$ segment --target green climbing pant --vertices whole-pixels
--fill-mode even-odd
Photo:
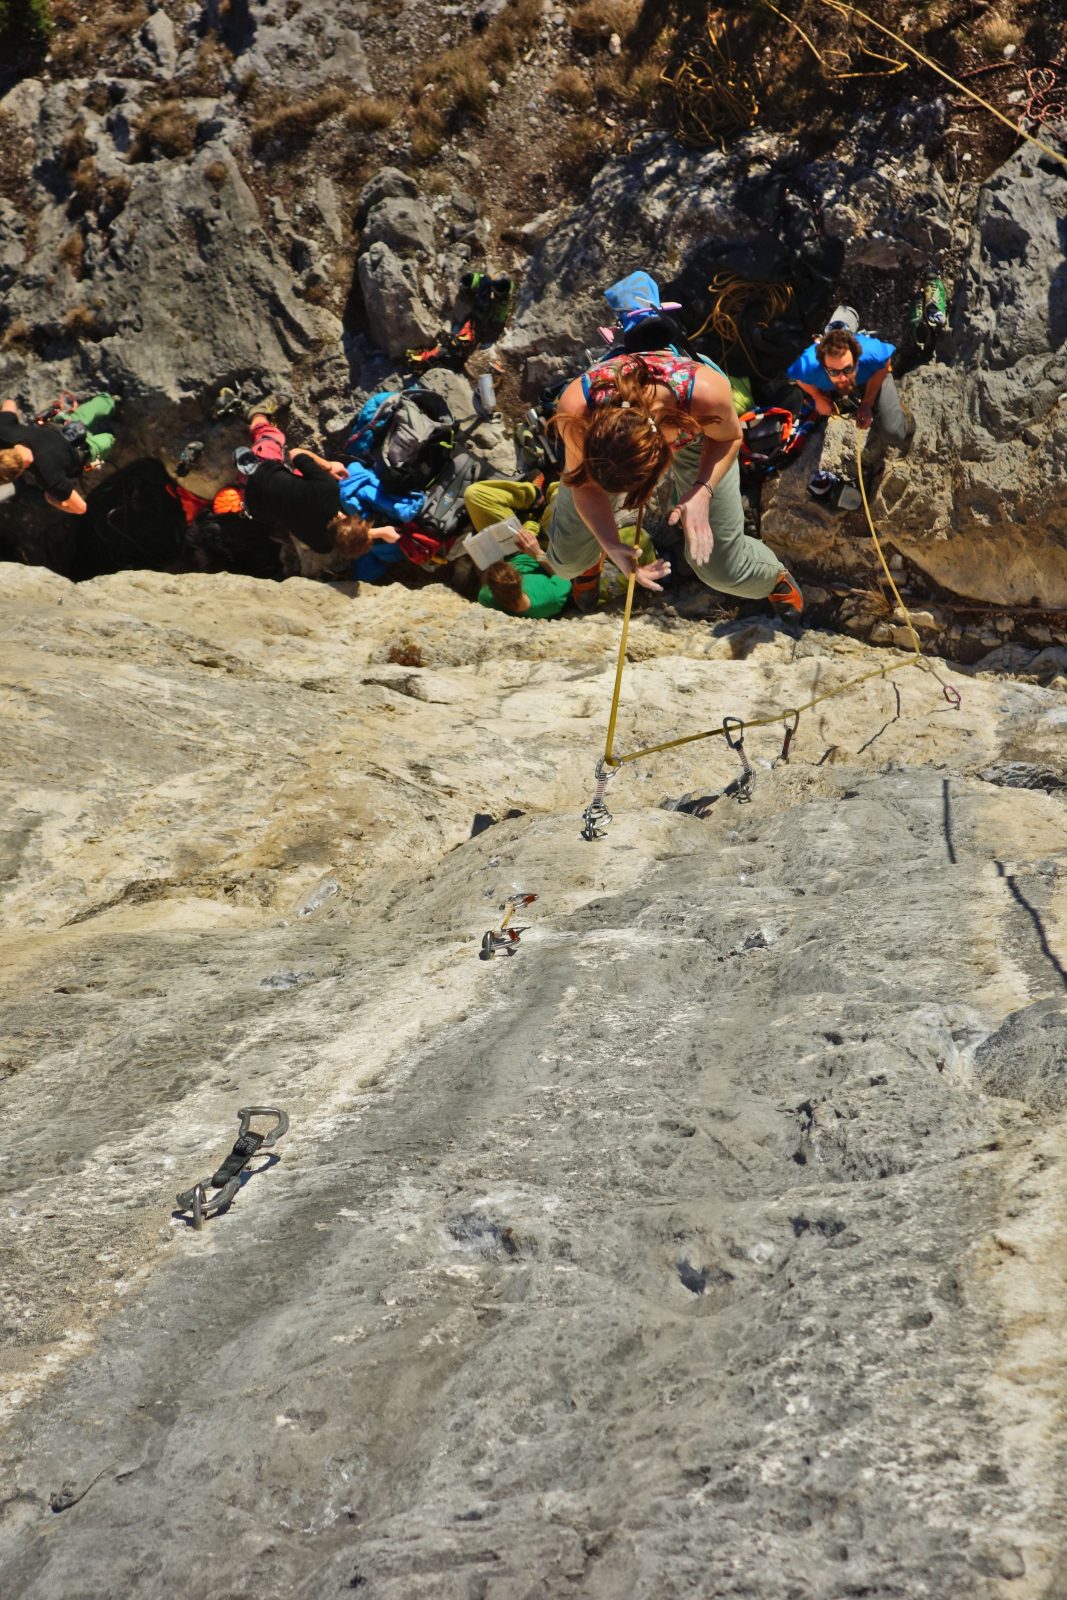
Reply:
[[[762,598],[770,593],[783,569],[783,563],[765,543],[745,534],[739,470],[735,460],[716,489],[709,509],[715,548],[706,564],[689,564],[697,578],[712,589],[744,598]],[[547,555],[556,573],[571,578],[587,570],[597,559],[601,548],[575,507],[570,489],[561,485],[553,510],[543,524],[548,537]],[[695,483],[702,451],[702,440],[697,440],[675,453],[670,470],[675,504]]]
[[[113,434],[93,431],[93,424],[112,415],[116,406],[115,398],[107,394],[99,394],[80,404],[74,410],[61,414],[56,420],[61,423],[72,420],[81,422],[86,428],[86,444],[91,462],[106,458],[114,447],[116,440]]]
[[[537,490],[531,482],[499,479],[482,479],[468,486],[464,492],[464,501],[473,526],[478,531],[513,514],[520,516],[531,509],[537,498]],[[523,525],[536,535],[540,529],[537,520],[526,520]]]

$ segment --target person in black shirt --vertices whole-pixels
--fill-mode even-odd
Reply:
[[[307,449],[297,449],[287,458],[285,434],[272,423],[265,410],[254,409],[249,416],[251,448],[259,463],[248,477],[245,488],[245,505],[252,517],[275,525],[320,554],[332,553],[353,561],[368,550],[372,541],[396,543],[400,536],[393,527],[373,529],[361,518],[348,515],[341,510],[340,484],[347,474],[345,463],[327,460]]]
[[[14,401],[7,399],[0,404],[0,484],[12,483],[23,474],[43,492],[48,503],[60,510],[74,514],[85,514],[87,504],[77,489],[77,480],[85,464],[82,450],[53,426],[20,423]]]

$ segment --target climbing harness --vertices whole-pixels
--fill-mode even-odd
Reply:
[[[740,757],[744,770],[736,793],[743,802],[751,799],[753,772],[743,745],[745,729],[768,727],[783,722],[787,724],[779,761],[787,762],[802,713],[849,692],[874,679],[883,678],[914,664],[938,680],[950,709],[959,710],[961,702],[960,690],[943,679],[934,666],[923,657],[921,644],[909,612],[899,592],[885,556],[870,509],[862,465],[862,445],[858,428],[855,445],[856,471],[863,509],[874,547],[897,608],[903,616],[913,651],[902,661],[878,666],[798,705],[758,718],[725,717],[721,726],[673,738],[617,757],[614,753],[614,741],[636,577],[636,558],[628,583],[604,754],[596,767],[597,791],[583,815],[582,837],[591,842],[604,836],[611,817],[602,803],[606,781],[624,766],[652,755],[707,739],[722,737]],[[638,514],[638,537],[643,515],[643,506]]]
[[[228,1157],[210,1179],[203,1180],[176,1196],[178,1212],[191,1212],[193,1229],[200,1230],[205,1219],[227,1209],[241,1188],[241,1176],[251,1160],[262,1150],[271,1148],[289,1129],[289,1116],[275,1107],[245,1107],[238,1111],[239,1134]],[[258,1117],[274,1117],[275,1125],[265,1133],[251,1130],[251,1120]],[[219,1190],[217,1194],[208,1195],[208,1188]]]
[[[35,421],[37,425],[44,425],[58,416],[74,412],[79,403],[75,395],[67,391],[60,391],[56,398],[43,410],[35,415]]]
[[[735,792],[737,800],[741,803],[751,803],[755,774],[744,746],[744,734],[745,724],[742,719],[729,716],[723,719],[722,732],[728,745],[738,756],[742,766],[742,775],[737,781]]]
[[[479,959],[490,960],[500,953],[510,957],[516,952],[521,936],[527,930],[526,926],[512,927],[512,919],[519,909],[535,902],[538,897],[536,893],[517,892],[501,904],[502,920],[498,929],[488,929],[482,938]]]

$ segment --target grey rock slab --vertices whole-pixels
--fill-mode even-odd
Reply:
[[[412,263],[404,262],[385,242],[372,243],[361,252],[358,263],[358,274],[371,338],[387,354],[394,357],[402,355],[407,348],[423,344],[435,335],[439,319],[423,299],[421,285]]]
[[[1067,1005],[1061,1000],[1046,1000],[1012,1013],[975,1052],[975,1073],[978,1081],[988,1093],[1022,1101],[1040,1111],[1061,1111],[1067,1108]]]
[[[367,246],[381,240],[401,256],[415,255],[430,260],[435,254],[435,220],[433,210],[423,201],[405,196],[381,198],[370,210],[363,228],[363,244]]]
[[[737,766],[717,742],[632,763],[611,784],[612,833],[598,846],[577,837],[611,687],[617,618],[523,625],[435,589],[343,595],[310,583],[129,574],[75,588],[43,570],[0,569],[5,682],[3,1035],[0,1591],[26,1600],[243,1593],[341,1596],[356,1587],[385,1600],[695,1594],[836,1600],[849,1591],[999,1600],[1010,1571],[1051,1587],[1064,1491],[1057,1295],[1062,1293],[1062,1108],[982,1088],[974,1053],[1035,1001],[1061,997],[1063,800],[1041,790],[1001,788],[959,770],[1041,755],[1063,733],[1064,697],[1036,686],[976,678],[950,718],[915,672],[896,721],[890,685],[875,679],[802,720],[790,766],[769,771],[778,731],[753,728],[754,800],[718,799],[704,818],[657,809],[660,794],[725,787]],[[871,669],[871,652],[836,639],[635,618],[619,739],[681,735],[714,706],[753,716]],[[202,1233],[171,1216],[175,1194],[218,1165],[245,1104],[282,1104],[292,1130]],[[480,962],[480,940],[516,889],[538,893],[513,959]],[[523,813],[469,838],[473,814]]]

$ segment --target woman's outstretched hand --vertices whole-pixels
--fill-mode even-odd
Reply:
[[[671,566],[668,560],[660,558],[643,565],[638,564],[635,573],[636,581],[639,586],[653,592],[662,592],[662,583],[658,580],[668,578],[671,572]]]
[[[714,548],[714,537],[709,518],[711,496],[705,484],[693,489],[681,499],[668,518],[669,524],[682,524],[685,534],[687,555],[692,565],[704,565],[709,560]]]

